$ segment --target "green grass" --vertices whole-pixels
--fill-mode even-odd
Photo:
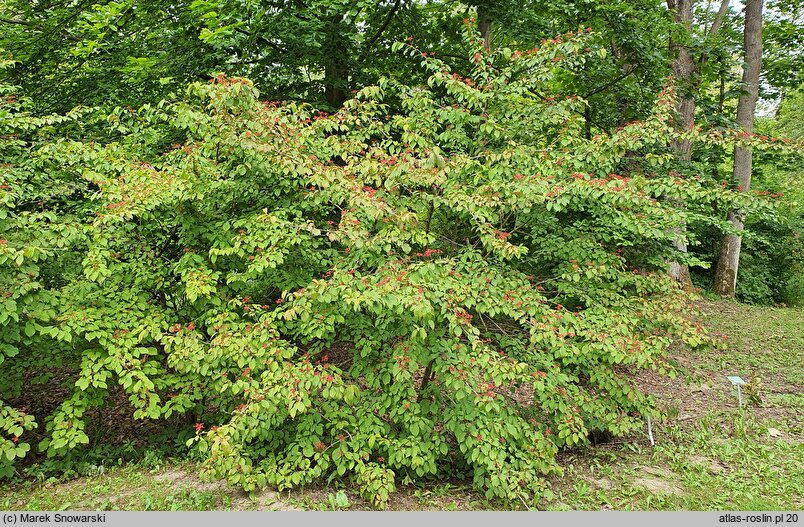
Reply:
[[[192,481],[188,484],[176,484],[176,479],[163,477],[188,469],[192,470],[193,466],[175,464],[167,471],[149,470],[141,464],[131,464],[125,466],[112,468],[99,474],[62,482],[52,478],[44,482],[27,481],[0,487],[0,507],[6,510],[154,510],[212,510],[229,508],[233,500],[232,493],[222,492],[215,488],[204,488],[204,484]]]
[[[729,350],[707,360],[709,367],[732,372],[736,375],[752,377],[757,376],[763,377],[763,381],[783,382],[793,388],[800,389],[804,383],[804,308],[788,308],[760,307],[722,301],[722,302],[704,302],[703,307],[707,324],[728,336]]]
[[[555,499],[541,502],[541,508],[556,510],[797,510],[804,507],[804,480],[799,476],[804,468],[804,447],[801,417],[804,406],[804,310],[748,306],[730,302],[702,302],[705,325],[728,336],[729,349],[678,350],[675,357],[683,377],[656,390],[659,406],[668,412],[653,426],[657,443],[651,447],[645,435],[631,437],[614,444],[581,449],[561,454],[565,474],[552,480]],[[193,475],[197,468],[193,463],[165,460],[155,453],[138,462],[105,469],[90,464],[82,477],[66,481],[47,478],[33,466],[26,472],[34,478],[0,485],[0,506],[7,510],[49,510],[72,509],[103,510],[271,510],[292,508],[310,510],[358,510],[371,508],[346,482],[290,491],[281,495],[270,491],[250,495],[213,483],[202,483]],[[400,485],[388,504],[391,510],[478,510],[524,508],[524,504],[491,503],[464,482],[450,481]],[[739,409],[725,375],[739,375],[750,381],[754,396],[747,407]]]
[[[568,469],[556,502],[546,508],[593,510],[608,508],[619,510],[791,510],[801,509],[804,483],[800,475],[804,462],[804,450],[800,441],[788,430],[780,439],[768,435],[768,426],[751,417],[749,411],[712,413],[695,423],[692,428],[675,425],[663,429],[661,439],[654,448],[640,443],[616,450],[591,450],[571,456],[566,461]]]
[[[684,350],[679,354],[686,388],[660,398],[660,406],[671,410],[656,426],[657,445],[652,448],[642,436],[615,448],[591,448],[568,456],[565,462],[566,476],[556,482],[558,501],[544,505],[556,509],[679,510],[795,510],[804,507],[804,480],[799,476],[804,468],[804,449],[801,410],[804,405],[804,310],[749,306],[731,302],[720,301],[701,303],[705,324],[712,330],[727,335],[728,349]],[[726,375],[738,375],[749,381],[746,408],[737,408],[735,395],[725,379]],[[677,406],[683,402],[692,418],[680,420]],[[692,402],[703,385],[708,393],[697,406]],[[768,432],[772,429],[779,434],[775,437]]]

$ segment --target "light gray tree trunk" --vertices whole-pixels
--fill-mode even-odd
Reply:
[[[737,109],[737,121],[747,133],[753,133],[753,124],[758,96],[758,87],[762,64],[762,22],[763,0],[747,0],[745,6],[744,46],[743,91],[739,99]],[[716,268],[714,292],[725,297],[733,297],[735,293],[742,238],[740,234],[725,234],[722,240],[720,254]],[[752,151],[747,148],[735,147],[733,173],[734,180],[745,193],[749,190],[752,176]],[[743,231],[745,215],[737,209],[729,213],[728,218],[734,228],[738,231]]]

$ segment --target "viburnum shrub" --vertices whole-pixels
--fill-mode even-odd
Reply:
[[[184,413],[196,423],[193,443],[207,456],[204,473],[248,490],[267,485],[284,489],[323,479],[350,477],[376,506],[383,507],[398,481],[421,480],[464,469],[488,496],[527,502],[550,495],[544,477],[562,471],[555,458],[560,449],[587,442],[592,431],[623,435],[640,428],[652,402],[633,385],[632,374],[645,367],[672,374],[664,353],[673,338],[700,345],[707,338],[685,316],[687,296],[662,275],[668,260],[683,258],[671,249],[677,226],[717,207],[755,207],[746,195],[680,178],[671,169],[673,89],[660,93],[653,115],[609,135],[583,138],[583,100],[554,92],[566,63],[583,62],[584,34],[555,39],[536,51],[488,53],[478,46],[470,78],[453,73],[435,57],[421,57],[431,74],[427,86],[406,86],[386,81],[362,90],[336,114],[326,115],[303,105],[262,102],[249,80],[222,77],[191,86],[184,100],[134,110],[122,109],[109,117],[110,134],[120,139],[107,144],[60,139],[33,147],[3,190],[0,256],[4,294],[2,298],[3,352],[16,371],[58,361],[72,368],[71,394],[46,421],[47,436],[38,446],[54,457],[87,442],[84,417],[89,408],[105,406],[113,383],[125,389],[137,418],[161,419]],[[70,184],[59,194],[73,200],[41,217],[21,206],[25,192],[42,192],[33,172]],[[32,424],[4,408],[3,429],[17,437]],[[400,49],[412,57],[421,53],[406,45]]]
[[[75,352],[52,342],[51,336],[71,337],[57,327],[47,324],[56,315],[57,295],[55,290],[70,273],[71,257],[58,258],[76,241],[79,231],[75,209],[81,206],[80,202],[67,203],[61,198],[71,194],[71,183],[51,166],[37,165],[30,160],[31,145],[54,125],[72,121],[82,115],[82,110],[77,110],[66,116],[33,117],[25,113],[26,100],[17,98],[15,87],[0,84],[0,215],[0,478],[14,475],[14,462],[26,456],[32,446],[24,436],[38,425],[26,408],[9,405],[6,400],[19,397],[23,386],[23,374],[36,371],[44,365],[57,365]],[[12,66],[14,62],[0,50],[0,72]],[[47,200],[56,206],[49,210],[42,205]]]

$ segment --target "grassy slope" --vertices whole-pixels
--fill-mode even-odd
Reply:
[[[652,448],[646,435],[562,455],[566,475],[552,482],[557,499],[542,506],[551,509],[689,509],[788,510],[804,508],[804,450],[802,417],[804,406],[804,310],[751,307],[727,302],[702,302],[705,325],[728,336],[729,350],[679,350],[673,355],[682,374],[675,381],[649,374],[640,380],[644,387],[654,393],[666,416],[654,425],[656,445]],[[22,482],[0,487],[0,505],[5,509],[121,509],[125,510],[302,509],[368,508],[366,503],[349,490],[336,487],[308,489],[280,496],[271,491],[249,496],[216,483],[201,483],[192,476],[193,465],[151,459],[136,465],[125,465],[71,481]],[[441,484],[402,487],[391,500],[391,509],[490,509],[503,507],[485,500],[461,484]],[[738,375],[751,382],[747,396],[754,395],[750,405],[740,410],[725,375]]]
[[[761,510],[801,509],[804,504],[804,480],[799,476],[804,469],[804,449],[802,423],[804,393],[804,310],[753,307],[727,302],[706,302],[701,305],[706,325],[728,336],[729,349],[700,351],[682,350],[674,354],[682,374],[676,381],[653,378],[646,381],[658,395],[659,405],[666,410],[666,418],[655,424],[656,446],[652,448],[645,440],[632,441],[612,448],[597,448],[567,457],[568,475],[560,484],[561,507],[588,509],[738,509]],[[727,379],[726,375],[738,375],[749,382],[748,396],[756,389],[753,399],[743,410],[738,409],[736,395]]]

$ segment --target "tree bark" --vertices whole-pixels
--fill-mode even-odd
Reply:
[[[480,32],[484,47],[487,51],[491,50],[492,19],[482,1],[477,4],[478,30]]]
[[[341,27],[343,15],[334,15],[329,20],[331,26],[328,41],[328,52],[324,78],[325,100],[333,109],[338,109],[347,99],[348,79],[349,73],[348,62],[348,46],[343,36]]]
[[[739,99],[737,109],[737,120],[745,132],[752,133],[755,113],[758,97],[758,87],[762,64],[762,20],[763,0],[747,0],[745,6],[744,46],[743,91]],[[723,236],[720,254],[716,268],[714,289],[716,294],[726,297],[733,297],[735,293],[741,246],[741,236],[738,232],[743,230],[745,217],[741,211],[736,210],[729,212],[728,219],[738,234],[727,234]],[[752,152],[749,148],[735,147],[733,173],[735,182],[743,192],[749,191],[752,175]]]
[[[684,131],[691,130],[694,126],[695,109],[696,105],[694,96],[699,84],[697,77],[698,69],[689,46],[671,39],[669,45],[670,50],[675,56],[671,66],[673,74],[677,81],[679,89],[679,96],[676,109],[680,119],[680,128]],[[674,21],[683,27],[689,34],[692,30],[694,0],[667,0],[668,8],[673,11]],[[670,144],[676,151],[676,158],[683,163],[691,161],[692,144],[689,139],[673,139]],[[674,261],[670,263],[668,273],[673,279],[686,285],[692,284],[688,266]],[[678,236],[673,242],[674,248],[685,254],[689,248],[683,238],[687,226],[682,224],[672,231]]]
[[[684,130],[691,130],[694,126],[694,120],[696,104],[694,96],[701,82],[697,79],[698,69],[691,50],[687,44],[678,42],[671,38],[669,45],[671,55],[675,55],[671,68],[679,88],[679,96],[677,104],[677,111],[680,117],[680,127]],[[690,34],[692,30],[694,0],[668,0],[668,7],[673,11],[674,21],[685,29]],[[679,159],[683,161],[690,161],[692,146],[690,140],[673,140],[672,145],[676,150]]]
[[[691,47],[687,43],[675,41],[671,38],[669,44],[671,55],[675,55],[671,68],[678,85],[679,96],[676,109],[680,119],[679,128],[684,131],[692,130],[695,125],[696,95],[700,89],[700,66],[708,60],[707,54],[703,53],[696,59],[693,55]],[[675,23],[683,27],[688,34],[692,32],[695,0],[667,0],[667,6],[673,13]],[[684,164],[690,162],[692,155],[692,142],[688,139],[678,139],[671,142],[671,146],[676,150],[677,159]],[[688,267],[677,262],[671,262],[667,273],[675,280],[687,285],[691,285],[691,279]],[[729,0],[722,0],[708,33],[708,38],[714,37],[719,31],[729,6]],[[686,224],[682,224],[672,231],[678,236],[673,242],[674,248],[685,254],[688,250],[687,243],[683,240],[686,229]]]
[[[346,87],[348,74],[347,69],[338,58],[333,57],[327,65],[325,69],[325,99],[329,105],[337,110],[347,99],[346,92]]]
[[[709,32],[709,36],[714,36],[719,30],[723,20],[728,10],[730,0],[721,0],[721,4]]]

